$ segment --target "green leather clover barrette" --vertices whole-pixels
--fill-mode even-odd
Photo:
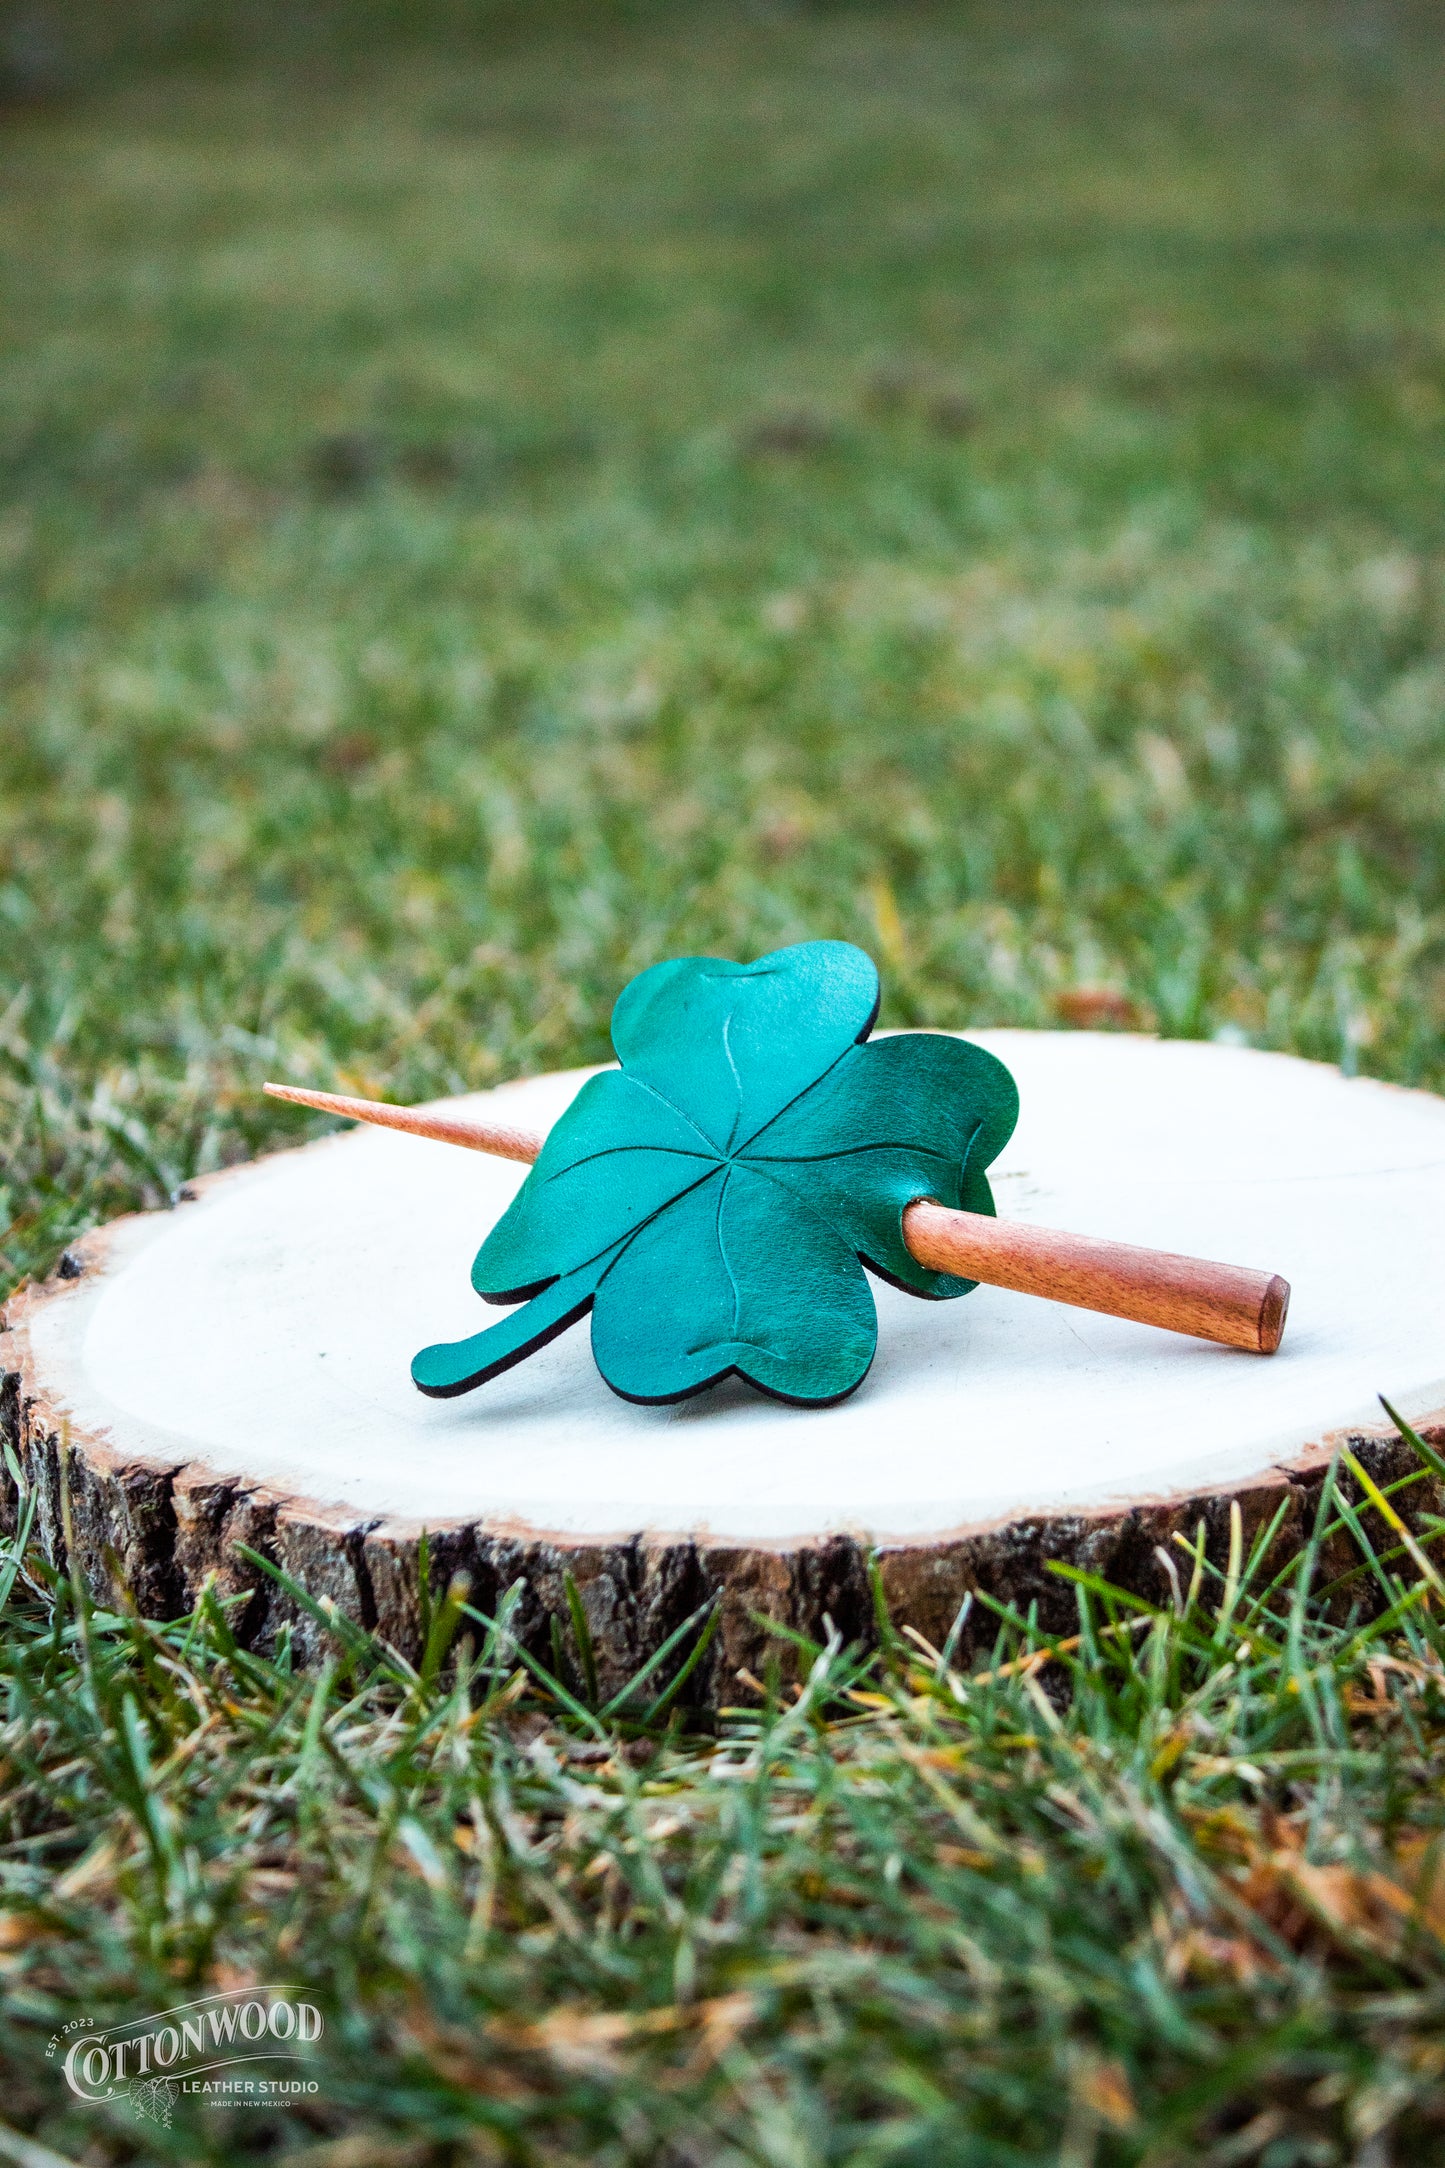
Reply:
[[[613,1009],[612,1038],[621,1068],[591,1078],[555,1125],[514,1202],[482,1245],[471,1278],[485,1301],[522,1307],[474,1337],[421,1350],[411,1368],[417,1387],[436,1398],[467,1392],[537,1350],[591,1309],[593,1354],[604,1380],[622,1397],[647,1404],[681,1400],[736,1372],[765,1394],[807,1406],[839,1401],[859,1386],[875,1355],[878,1320],[864,1268],[923,1298],[955,1299],[978,1283],[920,1266],[903,1240],[902,1213],[919,1197],[988,1216],[995,1210],[985,1171],[1013,1132],[1019,1099],[1010,1071],[983,1048],[950,1037],[906,1033],[868,1042],[879,1007],[879,975],[866,953],[844,942],[811,942],[776,951],[747,966],[705,957],[660,963],[630,982]]]
[[[1014,1130],[1018,1092],[1004,1064],[974,1043],[932,1034],[901,1034],[868,1044],[880,993],[870,958],[846,943],[816,942],[777,951],[747,966],[701,957],[657,964],[626,987],[612,1015],[619,1070],[590,1079],[546,1138],[442,1108],[407,1108],[268,1081],[265,1093],[327,1113],[535,1164],[527,1181],[476,1257],[472,1282],[486,1301],[520,1307],[484,1333],[421,1351],[411,1369],[421,1391],[440,1398],[464,1393],[529,1355],[591,1309],[593,1350],[604,1379],[623,1397],[650,1404],[682,1399],[734,1373],[769,1395],[807,1406],[841,1400],[865,1377],[876,1347],[876,1318],[864,1268],[921,1297],[956,1298],[981,1282],[1267,1356],[1279,1349],[1291,1291],[1280,1275],[996,1217],[986,1171]]]

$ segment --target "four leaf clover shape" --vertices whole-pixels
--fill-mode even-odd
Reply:
[[[869,1042],[881,998],[875,964],[854,945],[822,941],[782,948],[746,966],[707,957],[661,962],[630,982],[614,1007],[611,1035],[621,1067],[590,1078],[555,1125],[518,1195],[481,1247],[471,1278],[487,1302],[522,1306],[474,1337],[423,1349],[412,1365],[416,1385],[435,1398],[462,1394],[531,1354],[591,1309],[593,1354],[604,1380],[622,1397],[645,1404],[679,1401],[735,1373],[768,1395],[805,1406],[838,1402],[860,1385],[875,1355],[878,1320],[864,1267],[912,1293],[935,1300],[963,1296],[977,1283],[920,1267],[903,1242],[902,1213],[920,1196],[983,1214],[995,1210],[985,1171],[1014,1130],[1018,1092],[1007,1068],[983,1048],[942,1034],[904,1033]]]

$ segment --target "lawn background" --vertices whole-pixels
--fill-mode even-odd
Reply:
[[[615,991],[658,956],[843,935],[880,957],[887,1024],[1108,1022],[1283,1048],[1412,1084],[1445,1081],[1445,37],[1436,8],[1403,4],[678,5],[623,8],[5,13],[0,128],[0,1288],[47,1270],[79,1229],[306,1130],[256,1096],[264,1074],[412,1099],[601,1056]],[[205,1677],[187,1719],[142,1628],[86,1636],[17,1581],[11,1719],[10,1871],[28,1927],[14,1945],[19,2119],[62,2112],[40,2038],[90,1979],[119,2007],[285,1953],[281,1876],[308,1923],[294,1941],[353,2020],[344,2110],[428,2144],[708,2160],[1165,2158],[1166,2098],[1193,2159],[1384,2163],[1400,2116],[1430,2156],[1439,1963],[1292,1944],[1286,1980],[1235,1957],[1177,1971],[1175,2016],[1120,1956],[1204,1869],[1167,1763],[1139,1795],[1175,1847],[1132,1881],[1105,1842],[1076,1934],[1022,1880],[999,1911],[955,1862],[937,1938],[910,1956],[920,2007],[977,2011],[985,1978],[1013,1983],[944,2083],[860,1953],[936,1915],[885,1895],[937,1841],[935,1797],[879,1714],[905,1835],[819,1925],[799,1862],[728,1894],[748,1966],[800,1936],[843,1968],[801,1990],[815,2064],[780,2017],[776,2064],[727,2025],[659,2123],[648,2077],[558,2109],[523,2046],[493,2043],[502,2107],[395,2016],[417,1985],[468,2023],[499,1977],[527,2023],[569,1997],[597,2015],[751,1992],[678,1955],[654,1890],[639,1959],[570,1973],[520,1940],[451,1946],[452,1796],[389,1806],[385,1678],[363,1700],[355,1856],[315,1818],[324,1709],[281,1673],[237,1681],[213,1620],[188,1657]],[[1380,1844],[1433,1781],[1434,1732],[1417,1712],[1415,1746],[1301,1792],[1224,1772],[1200,1784],[1270,1859],[1289,1849],[1261,1814],[1302,1812],[1309,1841]],[[229,1696],[280,1760],[184,1794],[162,1836],[121,1715],[126,1694],[160,1764],[208,1696]],[[1066,1720],[1135,1770],[1231,1648],[1212,1623],[1178,1665]],[[1288,1754],[1319,1715],[1283,1626],[1260,1689]],[[536,1762],[510,1718],[462,1723],[475,1793]],[[1352,1996],[1410,1992],[1401,2077]],[[165,2134],[71,2120],[68,2143],[107,2161]],[[676,1745],[678,1787],[713,1829],[712,1748]],[[1324,1735],[1346,1756],[1360,1646],[1334,1625],[1342,1686]],[[115,1838],[109,1865],[56,1910],[47,1869]],[[1043,1810],[1027,1841],[1072,1904],[1071,1843]],[[230,1816],[251,1783],[278,1799],[274,1855]],[[979,1793],[1007,1828],[1065,1778],[1039,1764],[1014,1798]],[[585,1764],[590,1800],[640,1782],[626,1760]],[[753,1855],[723,1814],[717,1888]],[[802,1723],[815,1772],[857,1745]],[[565,1774],[538,1779],[566,1829],[572,1797]],[[1283,2089],[1286,2120],[1231,2153]],[[1237,1678],[1223,1736],[1255,1722]],[[850,2093],[866,2037],[878,2088]],[[408,1816],[432,1846],[395,1861]],[[1005,1695],[1008,1736],[1043,1737]]]

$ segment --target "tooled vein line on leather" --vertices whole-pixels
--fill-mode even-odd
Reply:
[[[713,1141],[699,1125],[680,1107],[654,1086],[629,1071],[623,1062],[620,1072],[628,1081],[669,1109],[701,1138],[711,1152],[716,1153],[717,1148]]]
[[[867,1042],[866,1037],[853,1041],[823,1070],[806,1084],[744,1141],[742,1145],[737,1147],[734,1157],[749,1152],[759,1139],[787,1113],[826,1080],[840,1064]],[[873,1019],[869,1019],[869,1032],[873,1027]]]
[[[853,1256],[860,1256],[847,1236],[828,1214],[821,1210],[815,1201],[771,1171],[768,1163],[742,1162],[757,1178],[770,1183],[788,1198],[795,1216],[801,1212],[829,1233]],[[782,1165],[787,1163],[779,1161],[771,1164]]]
[[[690,1357],[723,1347],[745,1350],[775,1360],[779,1359],[779,1349],[765,1342],[756,1342],[740,1337],[741,1307],[741,1288],[729,1258],[723,1232],[723,1209],[732,1173],[731,1168],[725,1173],[720,1189],[714,1231],[720,1257],[732,1291],[731,1331],[725,1340],[711,1339],[689,1346],[684,1352]]]
[[[737,1278],[728,1255],[723,1229],[723,1211],[731,1176],[730,1169],[721,1182],[715,1218],[715,1237],[723,1267],[728,1279],[732,1294],[731,1340],[736,1341],[740,1322],[741,1292]]]
[[[742,1146],[734,1147],[732,1140],[741,1117],[741,1086],[739,1082],[739,1109],[727,1147],[730,1153],[742,1152],[794,1105],[828,1076],[847,1055],[866,1043],[876,1024],[879,1011],[879,997],[875,991],[874,1004],[863,1029],[833,1060],[747,1138]],[[770,966],[763,971],[751,966],[744,972],[704,972],[699,975],[713,984],[730,979],[739,982],[783,975],[780,966]],[[662,1093],[629,1073],[624,1058],[621,1072],[667,1105],[701,1135],[698,1125]],[[730,1008],[724,1027],[724,1046],[734,1011]],[[731,1049],[727,1047],[729,1061],[732,1066]]]
[[[730,1044],[731,1027],[735,1011],[730,1009],[724,1020],[722,1035],[722,1046],[733,1082],[735,1097],[735,1109],[725,1149],[730,1154],[733,1150],[738,1128],[742,1118],[743,1100],[743,1086]]]
[[[580,1169],[591,1165],[601,1158],[631,1152],[650,1152],[682,1157],[716,1166],[723,1163],[714,1149],[706,1153],[689,1151],[685,1148],[646,1143],[639,1143],[600,1148],[546,1174],[543,1178],[544,1185],[555,1182]]]
[[[950,1150],[943,1150],[909,1141],[898,1140],[865,1143],[840,1147],[832,1151],[804,1153],[755,1154],[748,1150],[736,1155],[744,1165],[763,1167],[777,1165],[815,1163],[873,1152],[898,1151],[952,1163],[956,1155]],[[960,1160],[966,1160],[968,1151],[982,1126],[980,1122],[971,1133]]]
[[[776,1122],[811,1091],[817,1088],[848,1055],[856,1051],[866,1040],[855,1039],[831,1062],[760,1126],[734,1151],[731,1139],[741,1118],[741,1106],[734,1123],[728,1147],[723,1148],[734,1156],[745,1151]],[[619,1072],[627,1081],[665,1106],[697,1134],[713,1153],[719,1153],[719,1148],[696,1121],[662,1091],[628,1069],[624,1060]],[[728,1050],[730,1066],[732,1061],[730,1046]],[[733,1072],[735,1079],[738,1073],[734,1065]]]
[[[863,1029],[834,1059],[748,1137],[742,1146],[734,1147],[733,1141],[742,1110],[741,1085],[727,1040],[734,1011],[730,1009],[724,1024],[724,1044],[738,1089],[739,1105],[726,1150],[730,1153],[743,1151],[830,1074],[847,1055],[866,1043],[876,1024],[879,1011],[879,998],[876,992],[873,1006]],[[621,1074],[675,1113],[715,1151],[713,1141],[685,1111],[662,1092],[629,1070],[625,1057],[619,1057]],[[704,972],[699,975],[713,984],[729,980],[738,982],[782,975],[780,966],[771,966],[764,970],[751,967],[741,972]]]
[[[746,1158],[739,1162],[761,1179],[771,1182],[852,1250],[853,1245],[844,1231],[830,1216],[820,1209],[815,1199],[793,1186],[778,1169],[809,1163],[803,1154],[792,1158]],[[954,1154],[936,1152],[924,1147],[878,1147],[862,1146],[856,1150],[887,1149],[905,1149],[952,1164]],[[983,1122],[979,1121],[972,1131],[958,1162],[961,1181],[974,1145],[983,1129]],[[846,1151],[838,1154],[814,1155],[814,1160],[850,1156]],[[853,1251],[865,1263],[869,1262],[862,1252]]]
[[[714,1160],[697,1180],[674,1192],[633,1227],[606,1243],[576,1264],[554,1274],[526,1300],[532,1299],[560,1281],[584,1273],[615,1249],[616,1253],[604,1269],[601,1278],[605,1279],[634,1240],[663,1213],[715,1177],[721,1163]]]

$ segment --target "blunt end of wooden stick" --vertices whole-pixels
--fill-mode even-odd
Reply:
[[[1269,1280],[1261,1306],[1259,1318],[1259,1352],[1264,1355],[1273,1355],[1280,1345],[1284,1332],[1291,1292],[1289,1283],[1278,1274]]]

